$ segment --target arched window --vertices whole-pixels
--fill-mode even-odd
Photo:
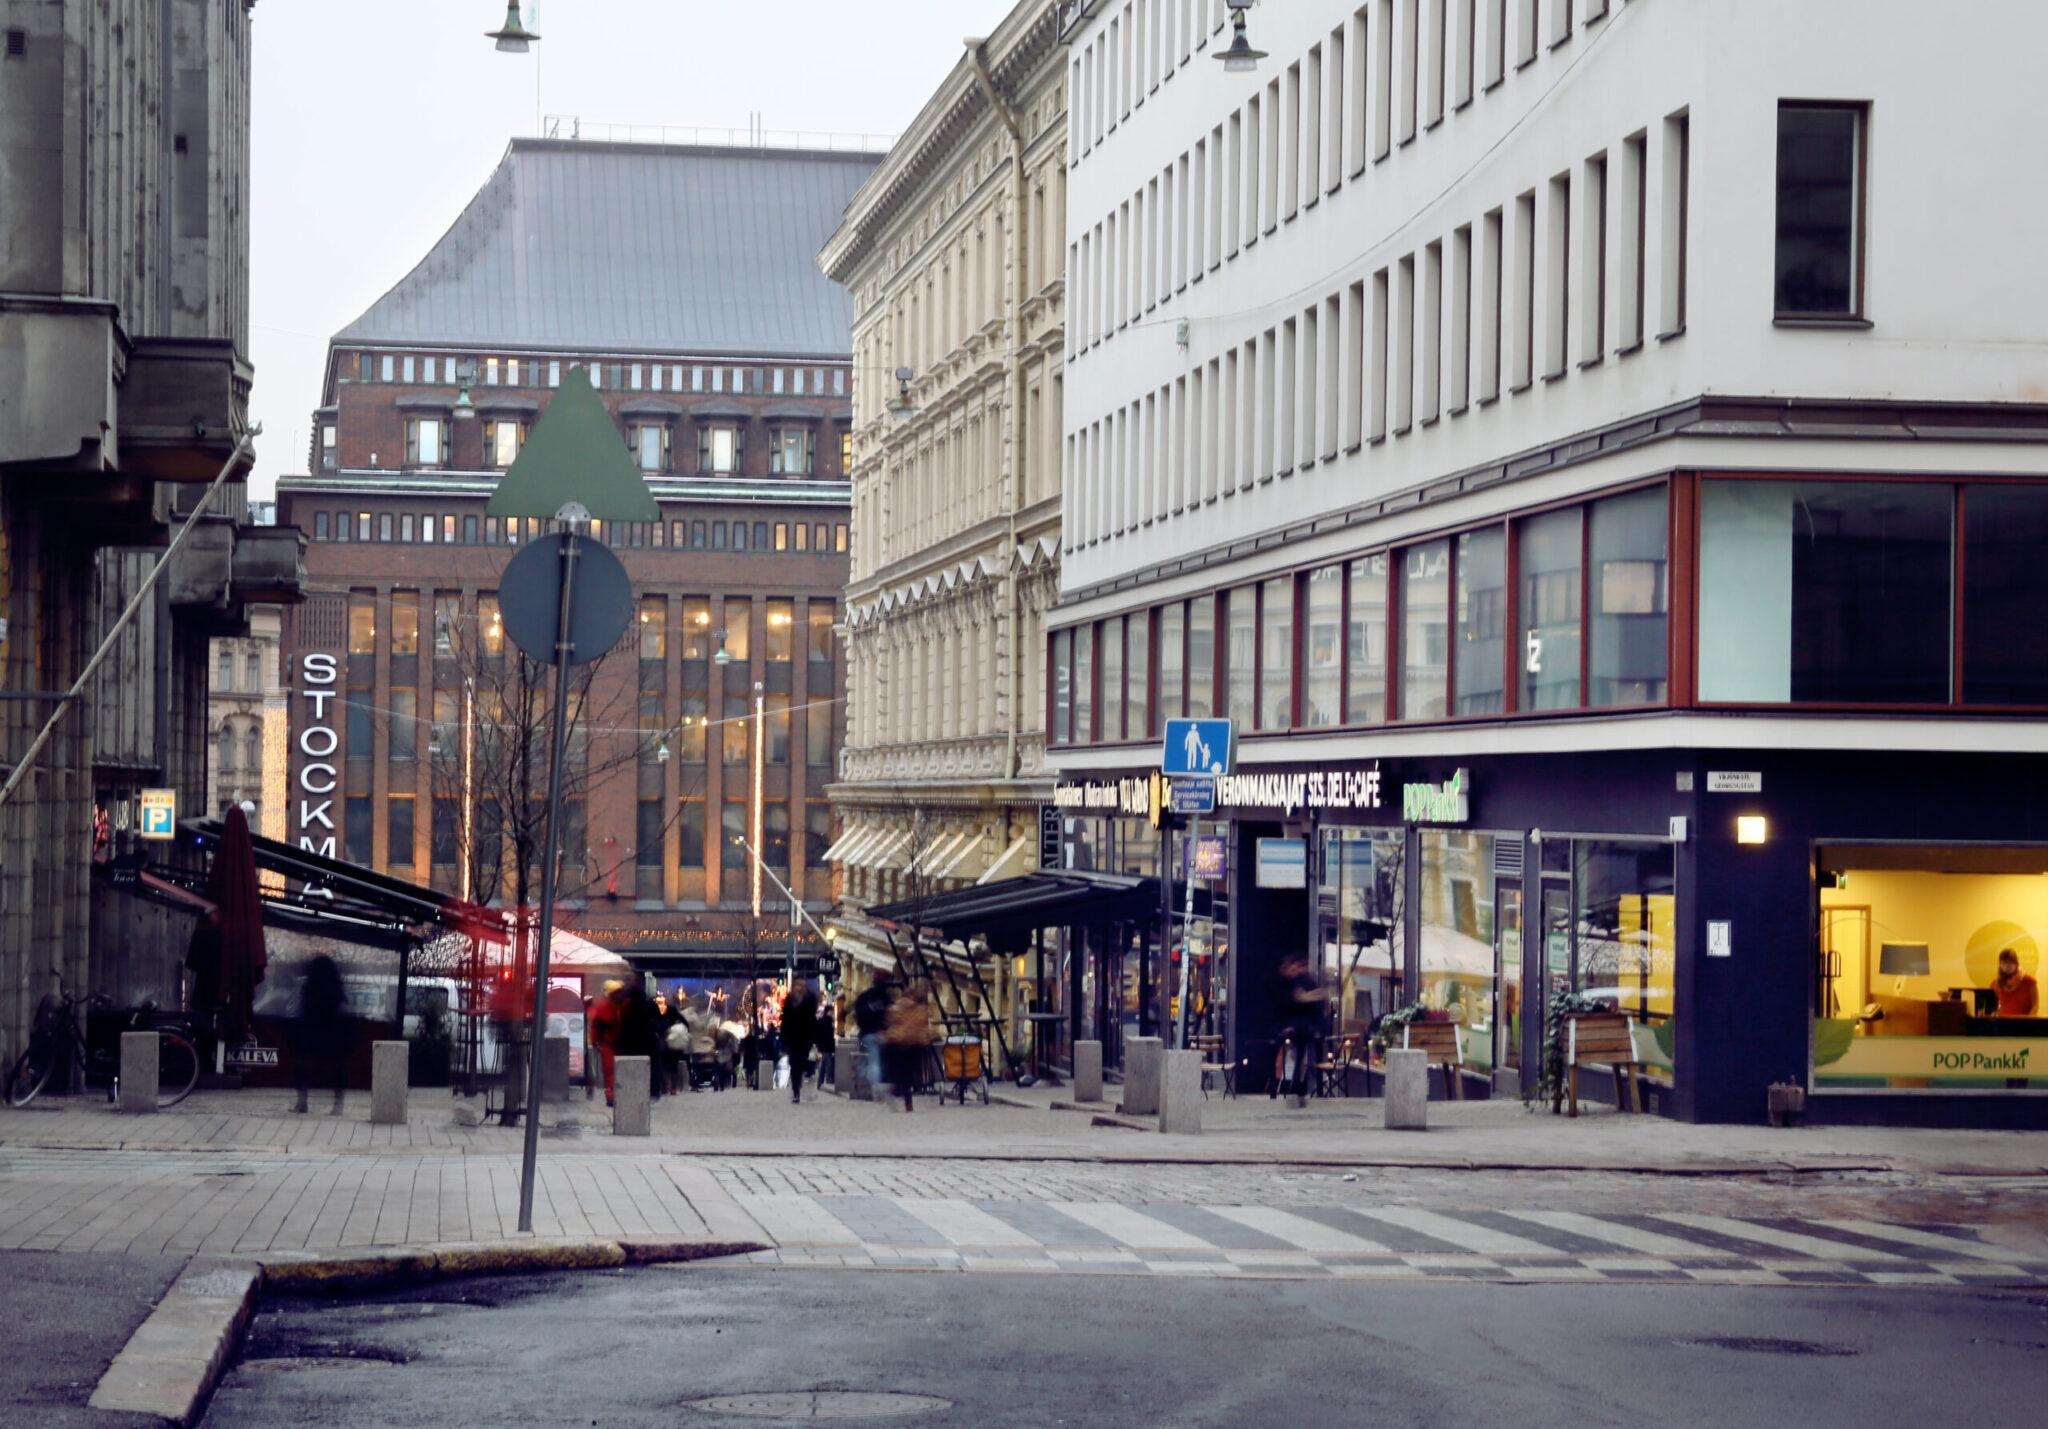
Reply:
[[[220,727],[216,773],[225,775],[234,769],[234,743],[232,725],[224,724]]]
[[[263,730],[260,722],[249,727],[244,735],[245,741],[244,770],[253,775],[261,772],[264,764],[263,751]]]

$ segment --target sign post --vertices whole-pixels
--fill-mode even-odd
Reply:
[[[1215,812],[1217,779],[1234,768],[1234,724],[1228,719],[1167,719],[1160,767],[1165,781],[1164,804],[1169,813],[1190,815],[1184,839],[1184,910],[1181,928],[1181,952],[1172,1043],[1177,1050],[1186,1048],[1193,955],[1194,884],[1200,815]],[[1160,870],[1162,881],[1168,885],[1165,944],[1169,954],[1172,946],[1172,919],[1170,893],[1170,860],[1162,855]]]

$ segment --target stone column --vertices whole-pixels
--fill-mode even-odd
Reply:
[[[404,1125],[407,1119],[407,1098],[409,1078],[409,1044],[400,1039],[373,1042],[371,1123],[376,1124]]]
[[[645,1056],[615,1057],[614,1068],[614,1134],[624,1136],[647,1136],[651,1134],[651,1059]]]
[[[570,1040],[564,1036],[549,1036],[543,1039],[542,1074],[542,1098],[544,1102],[563,1103],[569,1100],[569,1080]]]
[[[120,1038],[120,1111],[125,1114],[156,1113],[159,1109],[160,1038],[155,1031],[124,1031]]]
[[[1103,1088],[1102,1063],[1102,1046],[1100,1040],[1082,1040],[1074,1043],[1072,1091],[1074,1100],[1078,1102],[1098,1102],[1102,1100]]]
[[[1428,1093],[1428,1053],[1421,1050],[1397,1049],[1385,1053],[1385,1126],[1389,1129],[1426,1129]]]
[[[1155,1037],[1134,1037],[1126,1040],[1124,1069],[1125,1073],[1122,1109],[1127,1115],[1154,1115],[1159,1111],[1160,1080],[1164,1047],[1162,1039]]]
[[[1201,1082],[1202,1052],[1191,1050],[1168,1050],[1163,1053],[1158,1083],[1159,1093],[1159,1129],[1162,1133],[1199,1134],[1201,1130],[1203,1096]]]

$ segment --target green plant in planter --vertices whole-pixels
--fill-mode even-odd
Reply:
[[[1564,1042],[1567,1019],[1574,1014],[1603,1011],[1601,999],[1567,988],[1561,988],[1552,994],[1545,1008],[1542,1066],[1538,1080],[1525,1094],[1524,1101],[1532,1111],[1538,1104],[1547,1101],[1553,1114],[1561,1113],[1566,1078]]]
[[[1398,1040],[1402,1028],[1414,1021],[1421,1020],[1427,1010],[1421,1002],[1417,1001],[1399,1009],[1388,1012],[1380,1021],[1372,1037],[1371,1045],[1374,1050],[1383,1053]]]

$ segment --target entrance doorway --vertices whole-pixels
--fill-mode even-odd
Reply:
[[[1494,1067],[1520,1071],[1521,1063],[1523,944],[1523,894],[1520,881],[1503,879],[1496,884],[1494,918],[1497,1003],[1495,1027]]]

